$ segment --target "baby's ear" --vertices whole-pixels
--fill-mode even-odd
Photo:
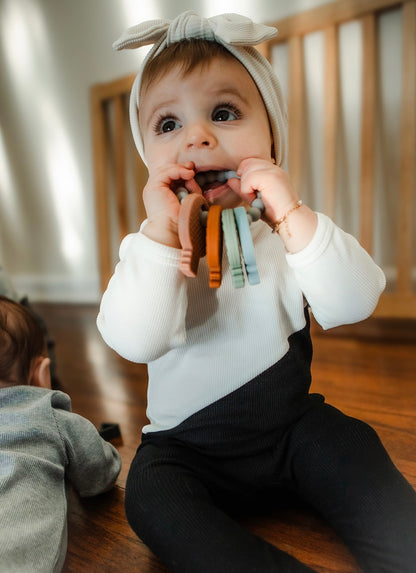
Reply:
[[[31,385],[50,389],[51,387],[50,362],[50,358],[41,356],[36,359],[33,369],[31,373],[29,384]]]

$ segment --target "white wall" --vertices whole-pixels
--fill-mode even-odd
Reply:
[[[89,100],[90,85],[116,78],[135,71],[144,51],[113,52],[111,45],[124,28],[145,19],[169,18],[186,9],[193,9],[205,16],[226,12],[238,12],[262,22],[270,22],[326,2],[314,0],[182,0],[57,0],[0,0],[0,106],[1,113],[0,136],[0,262],[10,274],[19,291],[34,300],[69,301],[98,301],[99,297]]]

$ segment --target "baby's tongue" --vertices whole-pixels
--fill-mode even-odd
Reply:
[[[205,192],[216,189],[216,188],[221,186],[225,183],[224,182],[216,181],[212,182],[208,182],[203,185],[202,190]]]
[[[225,171],[209,171],[202,174],[197,179],[197,180],[203,191],[206,191],[214,189],[222,185],[227,182],[229,178],[234,177],[238,177],[236,173],[230,170],[229,171],[223,170]]]

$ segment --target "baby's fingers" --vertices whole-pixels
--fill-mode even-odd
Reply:
[[[180,184],[193,178],[195,174],[193,162],[189,162],[184,164],[170,164],[165,166],[161,169],[156,169],[149,173],[149,179],[151,179],[162,187],[168,187],[174,190]]]

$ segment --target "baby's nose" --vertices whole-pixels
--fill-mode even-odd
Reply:
[[[186,134],[186,145],[187,149],[196,148],[210,148],[215,146],[217,141],[215,136],[208,126],[204,124],[200,123],[196,123],[188,127]]]

